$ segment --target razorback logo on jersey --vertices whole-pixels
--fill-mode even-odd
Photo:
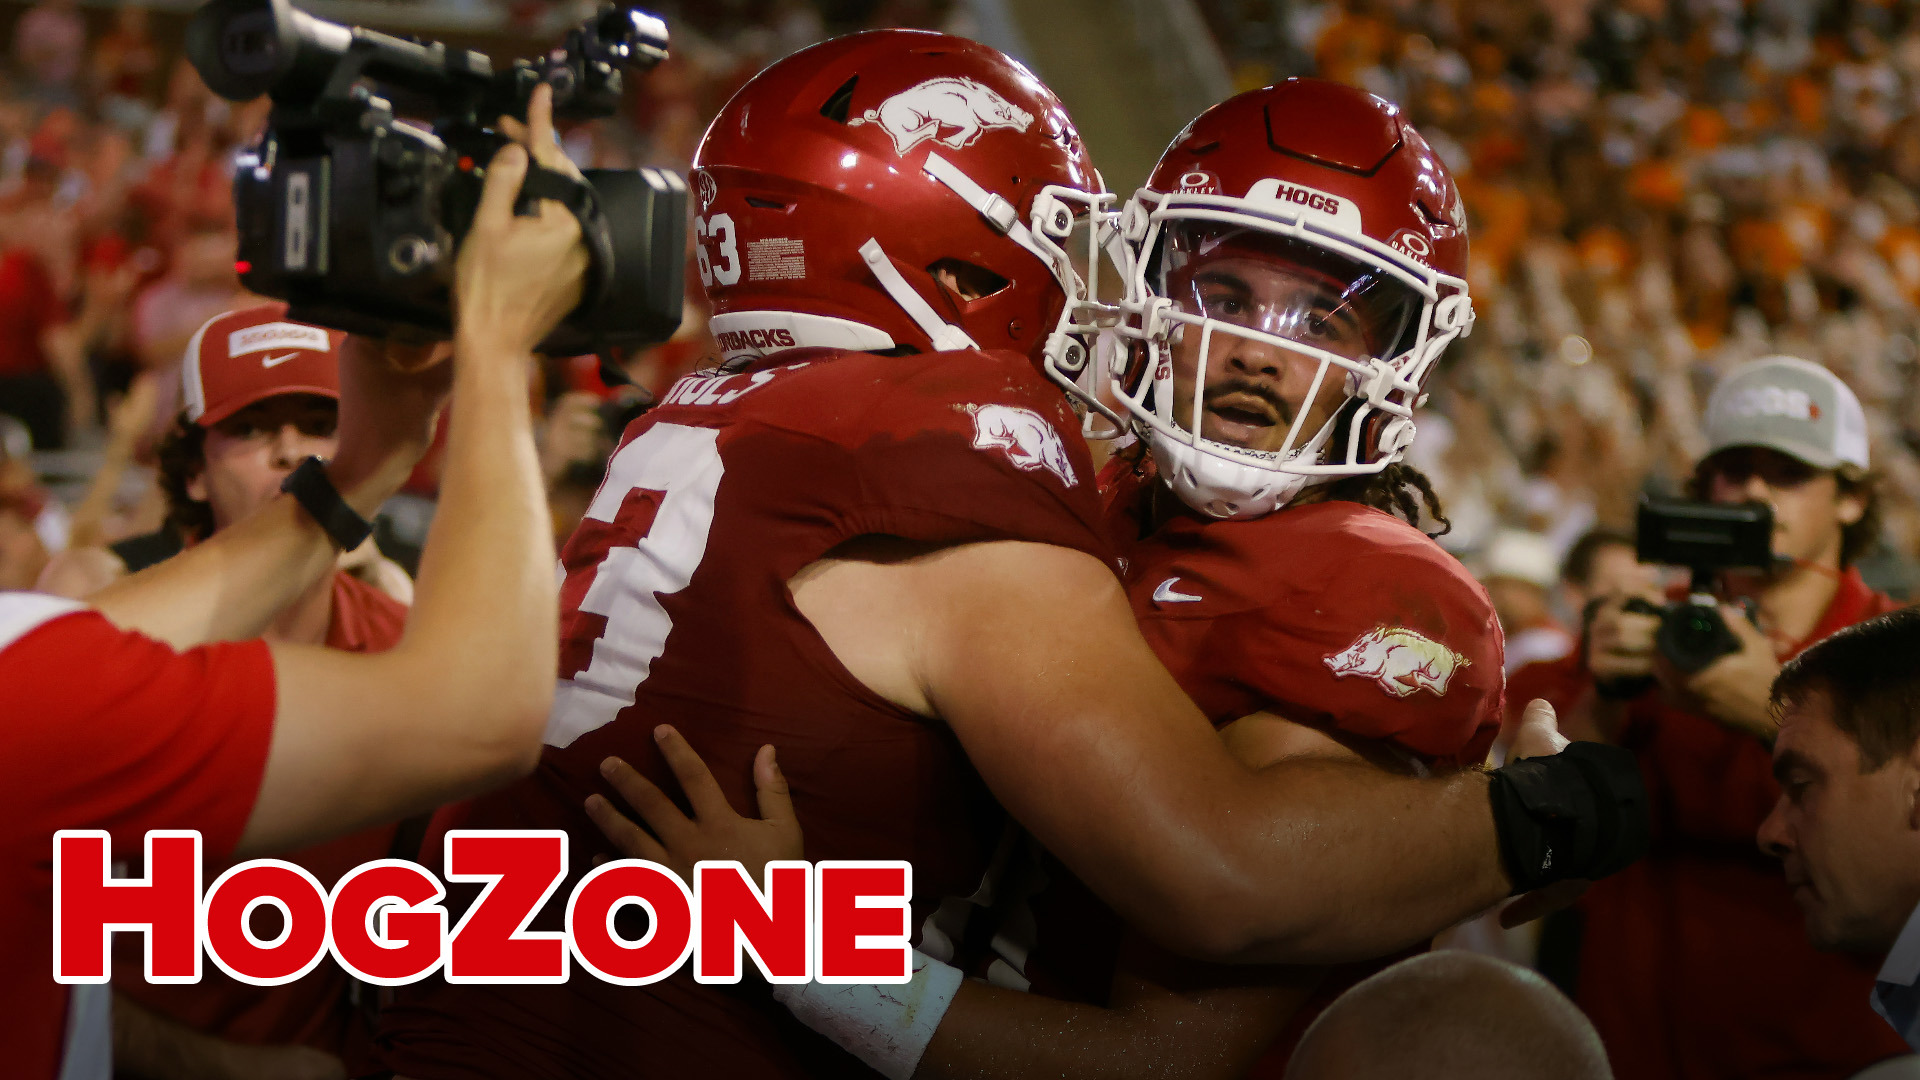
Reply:
[[[1025,472],[1043,468],[1053,473],[1069,488],[1076,486],[1077,480],[1072,462],[1060,433],[1039,414],[1024,408],[1002,405],[971,405],[966,407],[975,420],[974,448],[982,450],[1002,449],[1015,466]]]
[[[1443,697],[1454,674],[1471,662],[1457,652],[1412,630],[1401,627],[1381,627],[1363,634],[1344,650],[1324,657],[1324,661],[1336,677],[1356,676],[1374,679],[1386,693],[1398,698],[1404,698],[1423,688]]]
[[[924,140],[932,139],[956,150],[968,146],[986,129],[1011,128],[1023,131],[1033,123],[1033,115],[1013,105],[992,89],[972,79],[957,77],[932,78],[888,98],[878,107],[848,121],[849,125],[878,124],[891,136],[898,154],[903,155]]]

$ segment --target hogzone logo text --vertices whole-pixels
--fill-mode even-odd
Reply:
[[[111,932],[135,932],[145,937],[145,977],[152,983],[197,983],[204,958],[239,981],[268,987],[307,975],[327,955],[357,979],[380,985],[405,985],[438,973],[451,983],[534,984],[566,982],[575,963],[593,977],[620,985],[644,985],[667,978],[691,959],[696,982],[737,983],[744,972],[743,951],[772,983],[907,983],[911,976],[909,933],[910,864],[902,861],[778,862],[768,864],[764,884],[753,882],[738,862],[697,863],[692,886],[658,863],[630,860],[604,863],[582,877],[566,898],[564,930],[527,929],[567,878],[567,837],[560,831],[451,831],[443,846],[447,880],[483,885],[478,897],[450,930],[442,880],[417,864],[394,859],[368,863],[343,876],[330,893],[302,866],[264,858],[232,866],[202,891],[201,837],[192,831],[154,831],[146,834],[146,878],[111,877],[109,834],[92,829],[57,832],[54,842],[54,979],[67,984],[108,982]],[[638,941],[622,937],[613,923],[628,904],[644,909],[649,927]],[[261,904],[279,909],[281,933],[271,941],[255,936],[250,917]]]

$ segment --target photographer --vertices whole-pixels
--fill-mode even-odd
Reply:
[[[56,597],[0,593],[0,676],[10,733],[0,760],[7,852],[0,909],[14,932],[0,937],[0,1012],[18,1034],[10,1076],[104,1077],[110,1067],[106,985],[69,989],[51,981],[51,835],[60,828],[109,829],[116,858],[137,853],[148,829],[197,828],[212,860],[280,851],[398,818],[493,786],[532,767],[551,695],[557,633],[553,559],[525,396],[532,349],[579,301],[586,258],[574,216],[549,200],[531,217],[513,213],[530,152],[511,145],[492,158],[473,228],[458,252],[453,293],[458,318],[453,361],[424,371],[394,350],[357,349],[343,366],[340,454],[318,474],[306,465],[298,497],[279,497],[189,551],[93,595],[91,609]],[[250,639],[363,538],[364,517],[398,486],[423,450],[451,368],[454,393],[440,509],[422,565],[417,603],[395,648],[373,656]],[[527,127],[503,123],[548,170],[568,168],[553,141],[546,89],[535,92]]]
[[[1737,648],[1688,676],[1656,648],[1660,617],[1642,612],[1663,597],[1614,594],[1596,606],[1586,628],[1584,659],[1592,680],[1590,719],[1600,735],[1635,750],[1648,783],[1655,828],[1654,852],[1642,863],[1594,887],[1581,906],[1585,924],[1576,997],[1600,1030],[1619,1075],[1641,1077],[1788,1075],[1843,1078],[1904,1048],[1863,1004],[1874,977],[1870,965],[1811,950],[1779,867],[1756,851],[1751,838],[1779,795],[1769,756],[1775,729],[1767,694],[1783,662],[1830,633],[1895,607],[1890,599],[1869,589],[1851,564],[1876,541],[1877,517],[1863,411],[1854,393],[1826,369],[1798,358],[1770,357],[1739,366],[1722,379],[1709,401],[1705,426],[1709,447],[1692,480],[1693,497],[1716,504],[1764,503],[1773,513],[1771,572],[1720,574],[1715,593]]]

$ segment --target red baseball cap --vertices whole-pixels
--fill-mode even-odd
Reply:
[[[202,325],[187,344],[182,369],[183,400],[188,420],[207,428],[258,401],[285,394],[310,394],[338,400],[338,350],[345,337],[343,332],[286,320],[287,304],[273,303],[221,314]]]

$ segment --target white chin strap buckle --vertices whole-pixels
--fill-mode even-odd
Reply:
[[[876,239],[871,238],[859,248],[859,253],[883,288],[927,336],[937,351],[952,351],[978,348],[977,344],[960,328],[944,321],[932,307],[904,278],[885,253]]]

